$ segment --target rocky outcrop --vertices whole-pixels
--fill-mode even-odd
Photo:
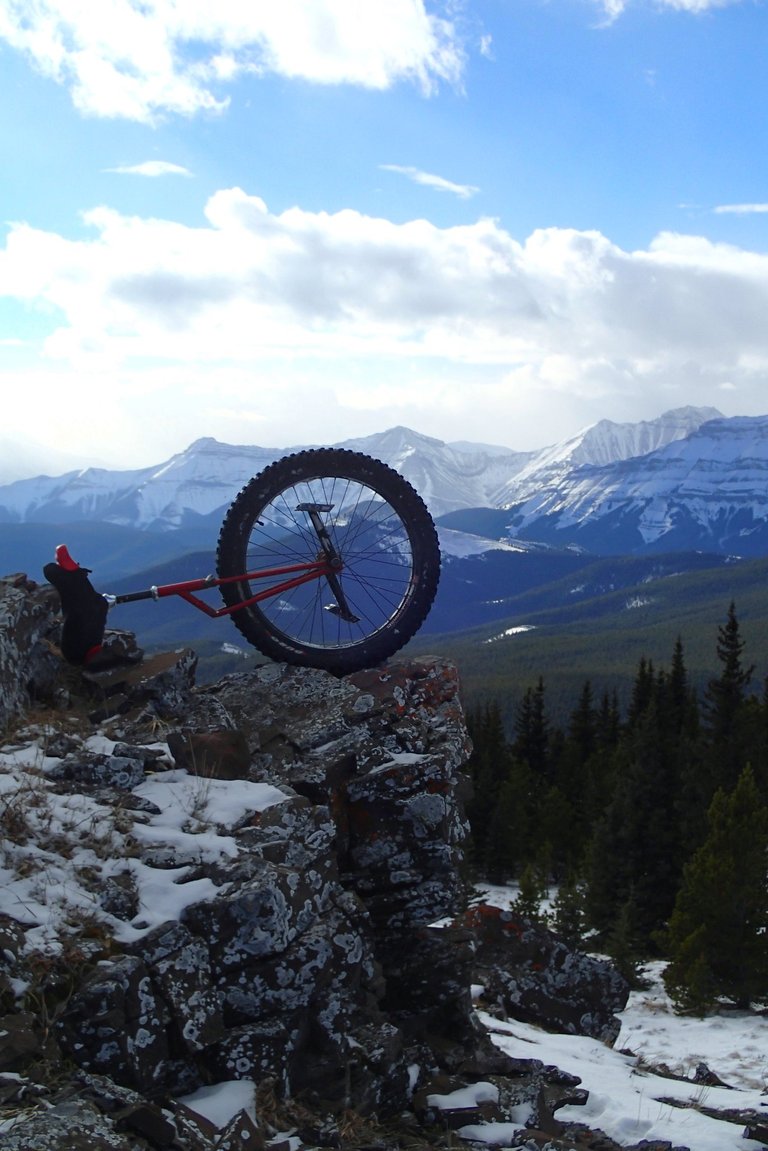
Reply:
[[[122,667],[86,676],[62,667],[55,654],[56,622],[48,593],[19,576],[0,586],[0,668],[7,669],[2,706],[14,725],[12,765],[3,781],[1,848],[19,890],[18,913],[0,915],[0,1132],[7,1151],[127,1150],[226,1151],[234,1147],[411,1146],[450,1142],[450,1129],[486,1119],[518,1123],[552,1149],[594,1146],[573,1127],[565,1135],[555,1113],[566,1103],[584,1103],[578,1079],[535,1060],[511,1057],[493,1045],[473,1009],[469,987],[480,977],[499,1010],[538,1018],[543,1009],[565,1029],[611,1037],[610,1014],[620,1006],[621,988],[605,970],[588,968],[532,927],[498,913],[466,913],[462,868],[464,779],[461,774],[469,749],[455,668],[442,660],[402,660],[340,680],[316,670],[271,665],[195,688],[193,652],[185,651],[137,660],[130,636],[107,637],[123,654]],[[229,1080],[253,1085],[254,1105],[218,1129],[180,1102],[191,1092]],[[477,1085],[471,1111],[450,1102],[457,1087]],[[23,885],[42,866],[38,885]]]
[[[534,1023],[550,1031],[591,1036],[613,1045],[621,1027],[616,1014],[626,1007],[630,989],[628,982],[611,963],[573,950],[549,930],[522,917],[515,910],[483,905],[468,910],[463,920],[474,936],[477,950],[474,967],[476,977],[483,986],[483,1001],[491,1012]]]
[[[456,940],[428,925],[460,909],[462,844],[465,833],[457,771],[468,751],[454,668],[425,660],[338,680],[322,672],[272,665],[195,692],[171,741],[182,761],[209,780],[241,773],[251,782],[279,789],[280,800],[224,829],[235,841],[235,853],[188,870],[184,882],[208,881],[214,894],[183,908],[178,920],[155,927],[100,963],[71,996],[57,1030],[62,1048],[79,1066],[151,1097],[183,1093],[214,1079],[271,1079],[282,1096],[310,1093],[331,1110],[352,1105],[361,1113],[392,1113],[408,1104],[414,1055],[409,1046],[421,1028],[400,999],[412,981],[433,984],[436,967],[453,973],[449,981],[432,989],[418,1013],[459,1063],[469,1036],[476,1047],[481,1039],[470,1024],[468,947],[460,980],[455,977]],[[136,748],[147,733],[147,682],[127,693],[137,706],[115,718],[121,738],[109,755],[69,751],[48,775],[80,786],[136,788],[145,769]],[[155,868],[176,869],[188,862],[170,846],[163,852],[154,847],[141,858]],[[128,899],[124,907],[133,928],[141,932],[141,916]]]
[[[0,733],[16,717],[24,712],[36,700],[51,700],[57,685],[59,661],[52,651],[49,638],[56,633],[57,626],[52,614],[58,599],[52,588],[41,588],[21,573],[0,578]]]

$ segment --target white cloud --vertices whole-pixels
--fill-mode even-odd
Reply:
[[[742,0],[658,0],[662,7],[667,7],[674,10],[691,12],[696,14],[719,8],[731,6],[742,2]]]
[[[134,175],[153,178],[169,175],[179,175],[188,177],[193,174],[185,167],[167,161],[147,161],[134,165],[127,165],[106,169],[110,173]]]
[[[463,68],[463,50],[452,21],[427,12],[423,0],[293,0],[282,0],[278,5],[231,0],[87,0],[0,0],[0,38],[26,55],[43,74],[71,89],[74,104],[86,115],[129,119],[149,123],[165,112],[186,115],[221,111],[228,104],[217,89],[243,72],[270,72],[326,84],[350,84],[383,89],[403,79],[415,82],[427,93],[442,81],[458,85]]]
[[[744,0],[655,0],[657,7],[699,14],[712,10],[731,6],[742,3]],[[608,23],[612,23],[632,4],[633,0],[598,0],[599,7],[605,12]]]
[[[743,203],[739,204],[731,204],[715,206],[714,210],[715,214],[735,214],[739,215],[758,214],[768,213],[768,203]]]
[[[379,167],[384,171],[389,171],[404,175],[415,183],[424,186],[433,188],[439,191],[447,191],[462,199],[469,199],[480,190],[476,186],[455,183],[442,177],[425,172],[411,166],[403,166],[391,164],[383,164]]]
[[[547,443],[595,417],[642,418],[683,402],[718,404],[726,386],[739,410],[763,410],[768,359],[768,256],[694,236],[660,234],[647,250],[624,251],[600,233],[548,228],[518,242],[494,219],[443,229],[421,220],[400,224],[347,210],[331,214],[294,208],[274,215],[262,200],[235,188],[218,192],[207,202],[205,225],[195,227],[98,208],[87,215],[93,237],[73,240],[24,225],[13,226],[0,257],[0,294],[20,300],[52,321],[36,370],[72,376],[81,414],[101,389],[109,394],[111,422],[126,427],[126,411],[135,411],[143,448],[153,436],[216,434],[223,438],[259,440],[258,429],[286,426],[283,443],[359,434],[349,413],[363,414],[373,426],[402,421],[450,437],[495,439],[519,446]],[[69,393],[53,382],[45,414],[64,420]],[[150,394],[154,418],[149,432],[144,409]],[[105,420],[101,400],[92,423]],[[526,426],[530,442],[519,441]]]

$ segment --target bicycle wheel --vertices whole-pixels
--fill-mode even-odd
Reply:
[[[275,660],[325,669],[339,675],[378,664],[399,650],[421,627],[436,594],[440,570],[440,554],[436,531],[426,506],[410,484],[389,466],[358,453],[334,448],[304,451],[277,461],[249,482],[236,497],[222,524],[217,549],[217,571],[220,579],[250,573],[252,578],[221,585],[221,591],[237,628],[250,643]],[[285,576],[255,579],[254,572],[279,566],[315,561],[323,555],[323,546],[338,558],[339,574],[322,576],[249,606],[237,607],[254,595],[285,580]]]

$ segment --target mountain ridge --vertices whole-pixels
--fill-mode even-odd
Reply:
[[[709,408],[682,408],[665,413],[656,420],[634,425],[601,421],[562,443],[531,453],[484,445],[450,444],[399,425],[373,435],[344,441],[334,446],[375,456],[399,471],[420,492],[435,518],[462,509],[512,507],[591,465],[615,466],[652,446],[655,451],[687,435],[719,414]],[[132,471],[86,468],[56,477],[41,476],[0,486],[0,523],[74,523],[94,520],[151,531],[172,531],[219,518],[238,490],[254,475],[276,459],[304,447],[284,448],[223,444],[211,437],[200,437],[184,450],[158,465]]]

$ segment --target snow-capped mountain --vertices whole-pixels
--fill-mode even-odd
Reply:
[[[185,526],[222,509],[249,479],[286,452],[280,449],[222,444],[211,438],[201,438],[161,465],[132,471],[113,471],[101,468],[91,468],[67,473],[59,477],[44,476],[19,481],[0,488],[0,523],[76,523],[89,520],[162,531]]]
[[[683,408],[639,424],[598,423],[562,443],[535,453],[521,453],[485,445],[449,444],[403,427],[336,445],[380,458],[405,476],[422,495],[436,518],[445,517],[446,551],[453,552],[449,528],[491,539],[539,541],[560,547],[577,545],[602,554],[692,548],[752,555],[768,553],[768,416],[724,418],[712,408]],[[213,532],[234,495],[256,473],[291,449],[227,445],[205,437],[157,467],[121,472],[92,468],[53,478],[45,476],[0,486],[0,524],[68,524],[98,522],[157,532],[203,526]],[[465,536],[457,550],[467,552],[491,545],[474,543]]]
[[[608,466],[632,458],[644,456],[671,443],[688,437],[707,421],[723,417],[715,408],[688,406],[672,410],[653,420],[634,423],[616,423],[609,420],[602,420],[581,430],[576,435],[538,453],[496,493],[496,503],[500,506],[512,505],[561,479],[581,465]]]
[[[339,446],[367,454],[383,461],[403,475],[418,490],[435,518],[460,508],[497,506],[497,494],[506,484],[510,476],[515,475],[535,457],[536,453],[515,452],[508,449],[502,454],[499,449],[478,445],[472,451],[467,444],[453,446],[402,427],[396,427],[383,433],[344,442]]]
[[[759,556],[768,553],[768,416],[711,419],[687,436],[647,454],[599,467],[585,465],[569,470],[512,507],[508,530],[511,536],[580,545],[603,554],[682,549],[699,549]]]
[[[274,460],[301,447],[287,449],[227,445],[205,437],[159,466],[121,473],[93,467],[54,478],[44,476],[15,482],[0,488],[0,523],[50,522],[67,523],[94,520],[154,530],[168,530],[190,525],[207,516],[219,516],[246,482]],[[531,458],[531,454],[480,447],[471,452],[466,445],[459,449],[400,426],[385,432],[335,445],[379,458],[403,474],[423,496],[435,517],[460,508],[493,505],[495,492]]]

